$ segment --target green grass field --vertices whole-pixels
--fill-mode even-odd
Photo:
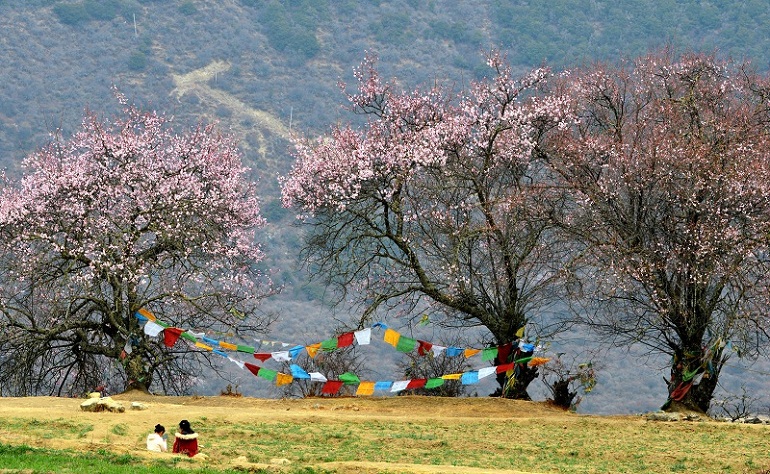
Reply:
[[[721,423],[712,421],[658,422],[639,416],[587,416],[564,412],[541,404],[486,398],[456,399],[408,397],[289,400],[230,399],[226,397],[157,397],[146,401],[149,410],[120,413],[87,413],[79,411],[79,399],[0,399],[0,473],[76,473],[80,474],[155,473],[255,473],[286,474],[509,473],[704,473],[770,474],[769,426]],[[175,421],[182,417],[189,419],[200,436],[204,459],[192,459],[171,454],[148,453],[142,444],[150,426],[162,421],[172,434]]]

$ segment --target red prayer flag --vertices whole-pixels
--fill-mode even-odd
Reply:
[[[254,357],[255,358],[263,362],[264,362],[272,358],[272,354],[270,353],[256,353],[255,352]]]
[[[420,340],[418,340],[418,353],[420,356],[424,356],[431,352],[433,345],[432,343]]]
[[[352,332],[348,332],[350,333],[345,333],[340,335],[338,338],[337,347],[340,348],[350,346],[353,344],[354,338],[354,333]]]
[[[424,379],[411,379],[407,385],[406,389],[415,389],[424,387],[426,385],[427,379],[422,378]]]
[[[173,327],[168,327],[163,330],[164,338],[164,344],[168,347],[173,347],[177,341],[184,330],[179,328]]]
[[[322,389],[322,394],[336,395],[344,384],[344,382],[340,381],[326,381]]]
[[[496,373],[500,374],[514,369],[514,367],[515,363],[511,362],[511,363],[504,364],[496,366]]]
[[[693,384],[691,380],[689,383],[681,382],[676,388],[670,395],[671,400],[680,401],[686,396]]]
[[[511,352],[513,344],[510,342],[505,344],[498,347],[498,351],[497,360],[502,363],[507,362]]]
[[[244,365],[253,375],[258,376],[258,375],[260,368],[259,366],[246,362]]]

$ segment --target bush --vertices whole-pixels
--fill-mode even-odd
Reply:
[[[67,25],[74,26],[87,22],[90,18],[84,4],[76,3],[78,4],[56,4],[53,9],[54,13],[58,18],[60,22]]]

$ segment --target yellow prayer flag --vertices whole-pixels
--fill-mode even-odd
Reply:
[[[156,321],[156,317],[149,311],[143,308],[142,308],[137,311],[139,313],[151,321]]]
[[[526,327],[521,327],[516,333],[516,337],[518,338],[522,338],[524,336],[525,328]]]
[[[237,345],[225,342],[220,341],[219,344],[222,348],[230,350],[237,351]]]
[[[212,347],[207,345],[200,342],[196,342],[195,345],[196,347],[210,351],[214,350],[213,349]]]
[[[475,355],[482,351],[478,349],[467,348],[466,350],[465,348],[464,354],[465,358],[469,358]]]
[[[384,337],[384,341],[389,344],[395,347],[398,345],[398,342],[401,336],[398,332],[389,328],[385,331]]]
[[[305,347],[306,350],[308,354],[311,358],[314,358],[321,347],[321,343],[317,343]]]
[[[364,396],[373,395],[374,391],[375,382],[366,381],[360,383],[356,392],[356,396]]]
[[[276,386],[281,386],[286,385],[292,383],[293,379],[293,376],[289,374],[279,373],[277,373],[276,378]]]
[[[442,376],[441,378],[445,380],[458,380],[461,378],[462,374],[463,373],[457,373],[455,374],[447,374]]]

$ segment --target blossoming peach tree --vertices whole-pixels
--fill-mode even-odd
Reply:
[[[517,79],[498,54],[488,55],[492,76],[457,94],[438,85],[410,93],[381,78],[371,57],[356,70],[358,89],[347,96],[351,110],[363,119],[360,126],[338,125],[320,139],[295,139],[295,165],[282,184],[284,205],[298,210],[308,232],[304,254],[315,274],[337,287],[340,296],[360,305],[362,324],[378,311],[396,310],[393,314],[406,319],[421,317],[428,309],[434,322],[452,327],[483,326],[497,345],[511,344],[514,350],[498,363],[515,359],[522,327],[532,336],[545,326],[539,314],[560,298],[563,261],[569,257],[569,243],[553,224],[553,216],[565,211],[563,191],[549,184],[549,170],[532,153],[545,125],[553,126],[561,120],[563,106],[557,98],[533,94],[550,73],[540,68]],[[515,383],[507,383],[501,375],[500,384],[509,388],[506,396],[528,398],[526,389],[538,371],[520,363],[515,373]]]
[[[211,356],[178,343],[170,348],[143,333],[134,312],[145,307],[170,325],[207,331],[247,334],[259,331],[267,321],[256,313],[259,300],[275,290],[260,266],[263,256],[254,234],[263,223],[255,190],[232,139],[203,124],[180,135],[172,131],[171,119],[157,113],[143,112],[120,98],[125,112],[109,121],[87,112],[80,131],[66,141],[60,140],[26,158],[24,178],[3,188],[0,204],[0,272],[0,382],[6,394],[76,394],[106,383],[114,390],[134,387],[181,394]]]
[[[732,63],[701,54],[676,55],[664,50],[615,67],[599,65],[565,74],[556,93],[569,101],[572,126],[552,129],[542,151],[572,193],[576,211],[568,224],[590,249],[583,296],[589,296],[592,304],[581,314],[584,321],[619,345],[643,343],[655,354],[665,354],[671,359],[667,406],[707,411],[721,371],[730,356],[750,354],[766,346],[768,322],[768,240],[770,233],[770,94],[767,77],[756,74],[747,64]]]

